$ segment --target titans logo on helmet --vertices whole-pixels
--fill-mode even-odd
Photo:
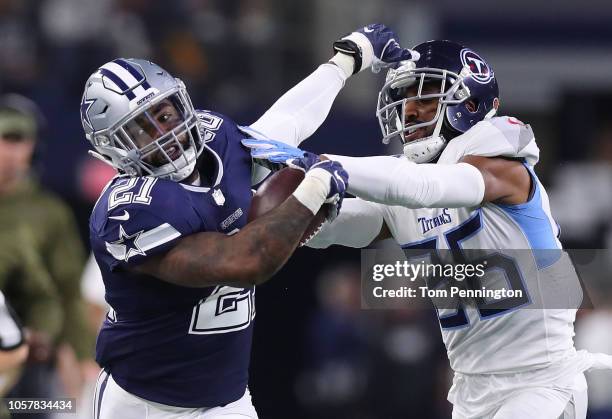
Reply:
[[[485,84],[489,82],[493,77],[493,73],[485,61],[477,54],[471,50],[466,48],[461,51],[460,55],[462,64],[469,66],[472,73],[471,77],[476,81],[480,83]]]

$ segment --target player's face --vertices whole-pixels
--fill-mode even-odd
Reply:
[[[8,135],[0,134],[0,191],[4,187],[12,184],[25,176],[30,169],[32,156],[34,150],[35,142],[32,138],[26,137],[20,135],[6,134]]]
[[[432,121],[437,113],[439,98],[431,98],[429,99],[417,99],[407,101],[404,108],[405,112],[405,126],[409,127],[416,124]],[[436,125],[434,124],[428,126],[422,127],[411,133],[407,132],[404,133],[404,141],[408,142],[427,137],[432,135]],[[421,95],[436,94],[440,94],[440,83],[425,83],[422,88]],[[416,97],[418,93],[418,85],[406,88],[405,98]]]
[[[184,118],[180,111],[170,99],[166,99],[152,107],[126,124],[126,130],[135,143],[137,147],[141,149],[157,140],[184,122]],[[182,151],[176,142],[171,140],[174,138],[171,135],[168,140],[160,144],[170,159],[175,160],[182,155]],[[157,151],[143,158],[143,160],[156,167],[162,166],[168,162],[161,150]],[[189,140],[187,134],[185,133],[177,137],[184,150],[189,147]]]

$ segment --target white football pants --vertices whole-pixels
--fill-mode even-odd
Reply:
[[[93,404],[94,419],[177,419],[181,418],[198,419],[258,419],[257,414],[252,403],[248,387],[243,397],[236,401],[221,407],[203,408],[185,408],[166,405],[149,401],[136,396],[124,390],[113,380],[112,376],[103,371],[98,378]]]
[[[553,385],[532,387],[529,382],[525,382],[525,388],[521,390],[513,389],[495,403],[488,406],[488,400],[483,398],[482,403],[487,413],[480,415],[471,415],[462,410],[460,401],[453,408],[452,419],[577,419],[585,419],[588,401],[587,394],[587,386],[584,373],[576,374],[575,379],[571,386],[565,386],[561,387]],[[498,396],[504,393],[497,392]]]

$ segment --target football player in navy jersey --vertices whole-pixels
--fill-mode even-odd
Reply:
[[[119,174],[109,183],[96,204],[90,219],[91,246],[105,282],[106,299],[111,308],[97,340],[96,359],[103,368],[98,380],[94,406],[95,418],[184,417],[212,418],[257,417],[247,387],[254,304],[254,286],[267,280],[287,261],[316,212],[323,203],[334,203],[336,214],[346,188],[347,176],[339,164],[331,161],[309,163],[304,180],[287,200],[273,211],[247,225],[246,220],[252,193],[250,188],[267,174],[266,170],[253,164],[249,150],[240,143],[243,138],[276,138],[295,145],[311,135],[325,118],[335,97],[352,71],[384,66],[412,58],[412,52],[399,47],[391,30],[378,24],[376,30],[361,30],[362,55],[337,54],[278,100],[256,123],[242,128],[226,116],[210,111],[195,111],[183,83],[149,61],[137,59],[116,59],[98,68],[87,81],[81,105],[81,117],[86,136],[94,148],[90,153],[116,168]],[[327,97],[328,106],[313,105],[308,99],[314,92],[320,97]]]

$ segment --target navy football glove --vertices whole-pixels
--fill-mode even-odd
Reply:
[[[381,68],[389,67],[393,66],[402,61],[409,60],[417,61],[421,55],[413,50],[401,47],[398,42],[399,38],[391,29],[382,24],[369,24],[334,42],[333,46],[334,52],[349,55],[354,59],[353,75],[367,68],[371,68],[374,73],[378,73]]]
[[[310,152],[304,151],[303,157],[295,159],[290,159],[285,162],[287,166],[296,169],[301,170],[306,173],[313,166],[321,161],[319,155]]]

